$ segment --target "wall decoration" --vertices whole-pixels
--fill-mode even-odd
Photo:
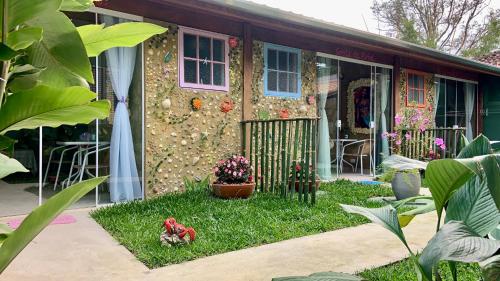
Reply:
[[[162,106],[162,108],[166,109],[170,109],[171,105],[171,101],[168,97],[167,99],[164,99],[161,104]]]
[[[356,80],[349,83],[347,93],[348,97],[347,110],[347,120],[350,131],[354,133],[365,134],[370,134],[370,123],[371,119],[370,112],[370,101],[371,79],[367,78],[361,78],[363,79]]]
[[[262,120],[266,120],[270,119],[270,115],[269,111],[264,109],[260,109],[258,112],[258,119]]]
[[[306,101],[308,105],[314,105],[316,101],[315,98],[315,96],[313,95],[309,95],[306,97]]]
[[[230,37],[228,40],[229,47],[232,48],[236,48],[238,45],[238,39],[234,37]]]
[[[285,108],[284,108],[280,110],[279,113],[279,118],[282,119],[288,119],[290,114],[289,115],[289,110]]]
[[[190,102],[192,110],[195,111],[197,111],[201,109],[202,105],[202,100],[200,98],[194,97],[196,98],[192,98]]]
[[[163,60],[165,64],[166,63],[169,63],[172,59],[172,54],[169,50],[165,55]]]
[[[224,113],[227,113],[234,109],[234,102],[229,98],[227,98],[222,101],[220,105],[220,111]]]

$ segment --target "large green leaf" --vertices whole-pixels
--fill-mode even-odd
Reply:
[[[402,213],[398,215],[398,219],[401,226],[401,227],[405,227],[413,220],[415,216],[431,212],[435,210],[436,210],[435,204],[433,200],[431,199],[420,199],[419,201],[420,205],[413,209]]]
[[[497,208],[489,190],[487,182],[487,178],[482,179],[478,176],[474,175],[467,183],[453,194],[448,203],[445,221],[449,221],[454,220],[463,222],[481,236],[485,236],[493,229],[497,226],[500,221],[500,212]]]
[[[41,40],[42,36],[43,29],[39,27],[25,27],[14,31],[10,33],[7,39],[7,45],[14,50],[18,50],[27,48],[32,44]]]
[[[129,22],[117,24],[104,28],[104,25],[89,25],[81,26],[77,28],[84,44],[89,57],[93,57],[98,56],[101,52],[114,47],[131,47],[140,43],[154,35],[164,33],[167,29],[154,24],[141,22]]]
[[[480,161],[482,167],[485,175],[487,185],[489,189],[495,203],[499,211],[500,209],[500,173],[499,156],[493,154],[485,157]]]
[[[29,64],[23,65],[15,65],[11,71],[8,75],[8,82],[7,87],[10,91],[10,92],[14,93],[30,89],[34,87],[39,83],[38,78],[40,74],[41,70]]]
[[[426,162],[408,158],[400,155],[394,154],[385,159],[381,164],[384,168],[385,167],[398,170],[411,170],[416,169],[425,170],[427,167],[428,163]]]
[[[0,60],[3,61],[7,61],[13,59],[18,53],[14,50],[12,49],[8,46],[2,43],[0,43]]]
[[[11,174],[18,172],[29,172],[22,164],[15,159],[11,158],[8,157],[0,153],[0,179],[1,179]]]
[[[426,179],[433,197],[438,215],[438,218],[441,218],[442,212],[445,205],[453,193],[454,192],[468,181],[470,177],[475,173],[469,168],[467,163],[463,163],[452,159],[444,159],[442,160],[435,160],[430,162],[427,167],[426,174]]]
[[[7,238],[13,231],[9,226],[0,223],[0,247],[1,247],[3,243]]]
[[[71,87],[62,89],[54,88],[43,85],[39,85],[29,90],[11,95],[7,100],[0,110],[0,134],[15,130],[36,128],[41,126],[50,127],[56,127],[62,125],[74,125],[80,123],[88,123],[95,119],[101,119],[108,116],[110,106],[109,101],[105,100],[91,102],[97,95],[85,87]]]
[[[93,5],[93,0],[63,0],[62,3],[60,10],[63,11],[68,11],[81,12],[86,11],[92,7]]]
[[[343,209],[347,212],[361,215],[367,218],[371,221],[380,225],[387,229],[397,236],[404,244],[411,254],[413,254],[407,243],[406,239],[399,223],[398,219],[397,210],[390,205],[378,208],[366,208],[357,206],[347,205],[340,204]]]
[[[9,31],[15,29],[15,27],[26,22],[27,21],[38,17],[44,14],[57,11],[61,4],[61,0],[8,0],[8,27]],[[0,22],[4,21],[3,20],[3,16],[0,12]],[[0,8],[3,4],[3,0],[0,0]]]
[[[63,190],[49,199],[43,204],[30,213],[23,221],[20,226],[5,239],[0,251],[0,275],[14,258],[54,219],[67,208],[97,186],[104,181],[108,177],[100,177],[80,182]]]
[[[491,231],[488,235],[489,238],[493,240],[500,240],[500,223],[498,226]]]
[[[484,280],[485,281],[496,281],[500,280],[500,255],[496,255],[492,257],[479,263],[481,267]]]
[[[358,276],[353,275],[345,273],[331,272],[318,272],[320,273],[315,273],[308,276],[297,276],[283,277],[273,278],[272,281],[361,281],[366,280]]]
[[[441,260],[461,262],[471,263],[484,261],[494,255],[500,248],[500,241],[496,241],[480,237],[469,228],[462,222],[455,221],[450,221],[442,226],[435,236],[431,239],[419,258],[419,262],[423,270],[425,277],[432,281],[432,270]]]
[[[458,158],[471,158],[477,156],[489,154],[493,153],[492,152],[492,148],[490,142],[488,138],[481,134],[477,137],[471,142],[463,148],[462,149],[457,157]]]
[[[40,74],[40,79],[43,84],[61,87],[79,85],[85,85],[85,80],[91,83],[94,81],[90,62],[86,54],[85,48],[75,27],[69,18],[61,12],[55,12],[29,21],[29,26],[42,27],[44,31],[42,40],[38,43],[34,43],[28,50],[29,63],[39,68],[47,68]]]

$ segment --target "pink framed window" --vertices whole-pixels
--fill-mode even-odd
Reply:
[[[179,83],[180,87],[187,88],[223,91],[229,91],[229,59],[228,36],[220,34],[184,27],[179,27]]]

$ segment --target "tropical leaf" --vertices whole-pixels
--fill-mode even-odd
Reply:
[[[7,40],[7,44],[11,49],[16,50],[24,49],[36,42],[41,41],[43,29],[38,27],[26,27],[14,31],[9,33]]]
[[[490,141],[487,137],[481,134],[477,137],[471,142],[463,148],[462,149],[457,157],[458,158],[471,158],[477,156],[485,155],[493,153]]]
[[[3,61],[7,61],[13,59],[17,54],[17,52],[6,45],[2,43],[0,43],[0,60]]]
[[[369,220],[382,226],[390,231],[398,237],[406,247],[413,256],[413,254],[407,243],[406,239],[402,230],[400,226],[396,209],[390,205],[378,208],[366,208],[357,206],[347,205],[340,204],[343,209],[347,212],[361,215],[369,219]]]
[[[500,173],[499,156],[493,154],[485,157],[481,159],[480,163],[482,168],[484,172],[486,182],[492,197],[496,205],[498,210],[500,210]]]
[[[61,0],[12,0],[8,2],[8,31],[14,30],[17,26],[47,13],[54,12],[58,10],[61,4]],[[3,16],[0,12],[0,22],[3,21]]]
[[[55,12],[32,20],[27,23],[31,26],[44,28],[43,37],[41,41],[33,44],[28,50],[28,55],[29,63],[36,67],[45,69],[40,76],[42,83],[48,85],[62,87],[78,85],[85,86],[86,82],[81,80],[85,80],[90,83],[94,83],[90,62],[86,54],[85,48],[79,35],[75,27],[69,18],[61,12]]]
[[[89,57],[93,57],[98,56],[101,52],[114,47],[132,47],[140,43],[154,35],[163,33],[168,29],[150,23],[138,22],[129,22],[117,24],[104,28],[104,25],[86,25],[78,27],[77,29],[82,39]]]
[[[475,174],[467,183],[453,194],[448,203],[446,213],[445,222],[454,220],[463,222],[475,232],[481,236],[485,236],[500,223],[500,212],[497,208],[489,190],[486,178],[482,179]]]
[[[85,87],[71,87],[62,89],[54,88],[43,85],[39,85],[29,90],[17,93],[10,96],[0,110],[0,134],[4,134],[9,131],[24,129],[33,129],[41,126],[50,127],[56,127],[62,125],[73,125],[81,123],[88,123],[95,119],[101,119],[108,116],[110,105],[108,100],[104,100],[91,102],[97,95]]]
[[[331,272],[322,272],[318,273],[315,273],[308,276],[304,276],[304,277],[299,276],[283,277],[273,278],[272,281],[361,281],[366,280],[358,276],[353,275],[345,273]]]
[[[415,169],[424,170],[427,168],[428,163],[426,162],[408,158],[400,155],[394,154],[385,159],[381,164],[384,168],[385,167],[398,170],[411,170]]]
[[[462,222],[456,221],[450,221],[442,226],[435,236],[431,239],[419,258],[419,262],[427,279],[432,280],[432,270],[441,260],[461,262],[471,263],[472,262],[480,262],[489,258],[497,252],[500,248],[500,241],[496,241],[480,237]]]
[[[41,69],[40,69],[28,64],[23,65],[15,65],[11,71],[8,75],[8,82],[7,87],[10,91],[14,93],[30,89],[34,87],[38,84],[38,78],[40,74]]]
[[[500,255],[496,255],[492,257],[478,263],[481,267],[484,280],[485,281],[496,281],[500,280]]]
[[[16,140],[15,140],[3,135],[0,135],[0,151],[9,156],[9,155],[12,156],[14,145],[16,142]]]
[[[9,226],[0,223],[0,247],[1,247],[3,243],[13,231]]]
[[[0,249],[0,275],[10,263],[43,229],[61,213],[67,208],[97,186],[104,181],[108,177],[100,177],[80,182],[63,190],[49,199],[42,205],[38,207],[27,216],[16,230],[10,233]]]
[[[500,224],[488,234],[488,237],[493,240],[500,240]]]
[[[441,160],[434,160],[429,163],[426,172],[426,179],[429,185],[429,188],[433,197],[438,215],[438,219],[440,219],[445,205],[455,191],[467,182],[474,173],[469,167],[472,160],[466,162],[465,159],[460,162],[456,159],[443,159]]]
[[[420,199],[419,201],[421,205],[411,210],[402,213],[398,215],[398,219],[401,226],[402,227],[406,227],[415,217],[415,216],[431,212],[435,210],[436,210],[435,204],[433,200],[431,199]]]
[[[93,0],[63,0],[60,9],[61,11],[65,11],[82,12],[86,11],[95,5],[93,5]]]
[[[0,179],[1,179],[11,174],[18,172],[29,172],[22,164],[15,159],[11,158],[8,157],[0,153],[0,163]]]

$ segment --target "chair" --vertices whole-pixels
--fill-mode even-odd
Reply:
[[[341,157],[343,162],[348,163],[344,158],[345,156],[352,157],[356,159],[355,166],[349,164],[352,168],[355,173],[360,163],[361,175],[363,175],[363,158],[368,157],[369,159],[370,167],[374,169],[374,163],[371,152],[372,148],[372,141],[368,139],[364,140],[356,141],[343,146]],[[346,153],[346,147],[348,149],[349,153]],[[342,165],[341,168],[341,173],[342,171]]]

